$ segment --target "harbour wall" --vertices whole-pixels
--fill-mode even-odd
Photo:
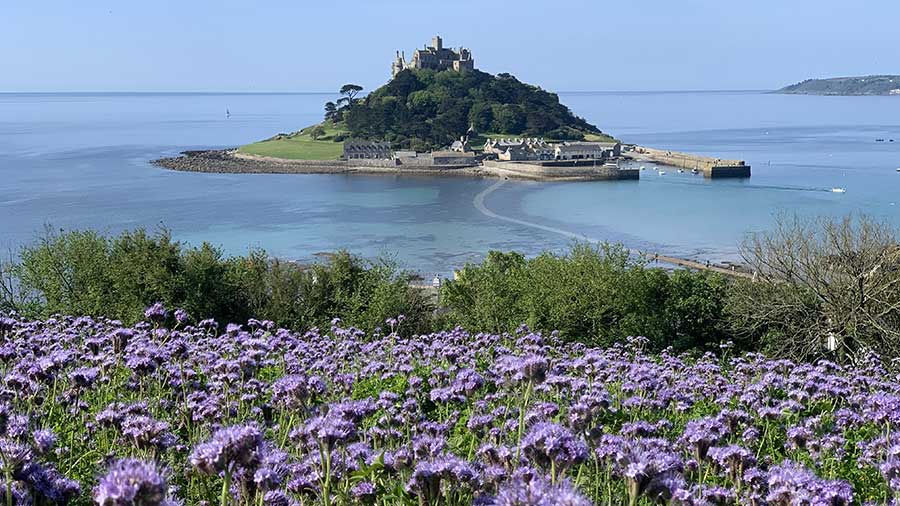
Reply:
[[[517,162],[485,160],[483,166],[486,172],[491,172],[499,176],[527,179],[550,180],[639,180],[639,169],[621,169],[614,167],[577,164],[563,164],[552,162],[545,163],[537,162],[530,163],[526,162]]]
[[[665,165],[688,169],[697,169],[703,173],[705,177],[716,178],[745,178],[751,176],[751,166],[742,160],[732,160],[708,157],[686,153],[645,147],[636,145],[631,153],[636,159],[650,161]]]

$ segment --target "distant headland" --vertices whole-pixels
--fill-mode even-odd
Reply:
[[[778,89],[775,93],[791,94],[846,96],[900,96],[900,75],[870,75],[872,76],[841,77],[822,79],[810,79]]]
[[[634,160],[671,165],[710,177],[749,177],[751,168],[742,161],[716,159],[622,144],[560,103],[558,95],[521,81],[509,74],[492,75],[476,68],[473,53],[467,48],[446,48],[438,35],[407,61],[405,53],[398,51],[392,64],[390,82],[363,96],[361,86],[347,83],[338,91],[339,99],[325,103],[323,122],[231,150],[189,152],[180,157],[157,160],[155,164],[175,170],[210,172],[334,173],[468,175],[550,180],[639,179],[639,169],[619,162]]]

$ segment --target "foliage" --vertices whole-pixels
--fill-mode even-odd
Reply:
[[[596,127],[573,115],[569,109],[560,103],[557,95],[519,81],[509,74],[491,75],[480,71],[460,72],[407,69],[396,75],[389,83],[374,91],[363,99],[347,102],[348,107],[332,113],[326,105],[326,114],[329,118],[340,117],[353,138],[385,140],[398,147],[413,149],[439,149],[465,134],[472,127],[481,132],[493,131],[513,135],[529,135],[542,136],[551,132],[555,138],[582,139],[585,133],[602,134]]]
[[[831,344],[838,359],[854,359],[871,351],[893,357],[900,355],[900,249],[897,232],[889,226],[864,217],[856,219],[849,217],[836,221],[780,217],[772,231],[751,236],[743,246],[744,263],[754,274],[754,280],[740,283],[731,291],[729,309],[735,333],[763,339],[767,351],[778,356],[808,359],[823,355]]]
[[[459,272],[457,279],[444,283],[440,300],[448,309],[448,321],[465,327],[497,332],[512,331],[523,321],[534,329],[558,330],[564,338],[581,339],[592,344],[610,344],[631,335],[652,336],[652,345],[656,350],[671,345],[681,350],[709,346],[723,340],[723,313],[727,283],[720,275],[679,270],[669,273],[661,269],[648,268],[619,246],[604,245],[598,248],[577,244],[567,255],[559,256],[546,253],[529,260],[517,253],[490,252],[482,265],[468,265]]]
[[[899,421],[900,385],[875,357],[848,369],[829,362],[810,364],[768,359],[757,353],[734,357],[729,350],[697,356],[645,353],[646,340],[638,338],[604,350],[521,329],[514,334],[470,334],[462,330],[407,337],[395,332],[368,334],[337,323],[327,331],[292,332],[256,319],[226,326],[154,304],[136,325],[83,316],[33,321],[20,318],[0,318],[3,358],[0,364],[4,392],[0,441],[4,472],[0,486],[8,504],[97,506],[254,505],[539,505],[682,506],[687,504],[812,505],[891,504],[900,487],[900,449],[893,434]],[[391,328],[401,330],[407,321],[397,317]]]
[[[429,328],[432,310],[429,298],[408,283],[409,277],[387,261],[365,262],[345,252],[337,252],[327,263],[307,266],[272,258],[262,251],[253,251],[242,257],[225,257],[220,250],[208,244],[192,247],[175,242],[166,230],[151,235],[138,230],[110,238],[89,231],[47,232],[36,244],[23,248],[19,260],[3,267],[9,274],[0,285],[0,308],[33,315],[70,314],[101,315],[131,322],[141,319],[145,307],[156,301],[183,308],[193,314],[225,321],[245,320],[251,315],[275,321],[286,327],[307,328],[327,325],[335,315],[360,328],[371,330],[381,326],[387,317],[406,314],[408,331],[423,331]]]
[[[315,141],[322,137],[327,133],[325,129],[322,125],[315,125],[309,129],[308,135],[309,135],[311,139]]]

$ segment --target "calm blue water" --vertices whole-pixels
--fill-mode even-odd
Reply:
[[[494,180],[377,176],[277,175],[214,175],[171,172],[148,165],[150,159],[190,149],[233,146],[305,126],[319,119],[322,104],[333,96],[313,94],[0,94],[0,249],[14,249],[30,241],[47,225],[64,229],[91,228],[112,233],[137,227],[170,229],[178,239],[194,243],[206,240],[236,254],[258,246],[276,255],[310,261],[316,253],[344,248],[366,257],[393,256],[410,270],[445,273],[494,249],[530,252],[567,247],[567,237],[489,218],[476,211],[472,199]],[[647,170],[640,182],[590,183],[508,183],[485,200],[493,212],[585,235],[678,256],[716,260],[735,259],[739,243],[746,233],[767,228],[779,212],[835,216],[859,212],[900,223],[900,97],[814,97],[771,95],[756,92],[614,93],[561,93],[562,100],[579,114],[627,142],[747,160],[754,166],[751,180],[710,180],[671,171],[664,177]],[[827,191],[834,186],[846,187],[845,195]],[[896,142],[874,143],[875,138],[894,138]]]

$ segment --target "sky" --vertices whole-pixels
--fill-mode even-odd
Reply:
[[[143,2],[124,0],[3,0],[0,22],[0,91],[270,91],[329,92],[350,81],[371,89],[387,82],[395,50],[405,50],[408,56],[438,33],[446,46],[471,48],[477,68],[491,73],[510,72],[522,80],[554,91],[772,89],[808,78],[900,72],[900,0],[660,0],[553,0],[507,2],[494,0],[345,0],[340,2],[299,0],[158,0]]]

